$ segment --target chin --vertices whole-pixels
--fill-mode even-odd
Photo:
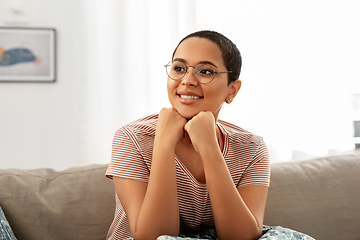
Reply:
[[[199,113],[197,112],[190,113],[189,111],[185,111],[177,110],[180,115],[185,118],[189,120],[191,119]]]
[[[185,114],[179,113],[181,116],[189,120],[193,118],[193,117],[197,115],[198,114]]]

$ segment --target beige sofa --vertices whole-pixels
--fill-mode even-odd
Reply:
[[[98,164],[73,168],[59,172],[49,169],[25,170],[14,169],[0,170],[0,204],[14,233],[19,240],[52,240],[105,239],[106,234],[113,217],[115,204],[114,197],[114,188],[111,181],[104,177],[107,165]],[[270,186],[265,216],[265,224],[275,226],[279,225],[303,232],[319,240],[335,239],[354,240],[360,239],[360,155],[343,155],[298,162],[278,163],[272,165]]]

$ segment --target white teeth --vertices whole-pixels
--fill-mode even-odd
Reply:
[[[188,99],[198,99],[201,97],[196,96],[182,95],[180,95],[181,98]]]

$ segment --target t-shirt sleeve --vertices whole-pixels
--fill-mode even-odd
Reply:
[[[111,161],[106,172],[105,176],[111,180],[115,177],[119,177],[124,178],[135,180],[143,182],[148,182],[149,170],[144,160],[140,150],[139,142],[134,132],[130,129],[124,128],[120,128],[115,134],[112,145],[112,154]]]
[[[266,146],[263,140],[262,140],[258,143],[258,147],[256,152],[255,153],[253,160],[248,166],[245,170],[241,178],[238,188],[249,186],[266,186],[268,187],[270,183],[270,164],[268,151]]]

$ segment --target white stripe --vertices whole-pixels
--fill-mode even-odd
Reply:
[[[219,121],[218,125],[224,136],[224,148],[223,153],[230,173],[237,187],[251,186],[256,185],[265,186],[269,186],[269,176],[270,172],[268,155],[266,147],[261,137],[256,136],[238,127],[223,121]],[[157,115],[151,115],[147,117],[131,123],[117,131],[113,139],[112,159],[106,174],[107,177],[117,176],[147,182],[151,165],[153,142],[157,120]],[[177,182],[180,215],[183,221],[192,228],[196,228],[202,225],[210,227],[214,227],[213,217],[207,191],[206,184],[200,184],[192,175],[179,159],[174,158],[176,162]],[[114,221],[109,230],[109,235],[116,238],[123,239],[131,236],[126,216],[118,198],[117,205]]]

